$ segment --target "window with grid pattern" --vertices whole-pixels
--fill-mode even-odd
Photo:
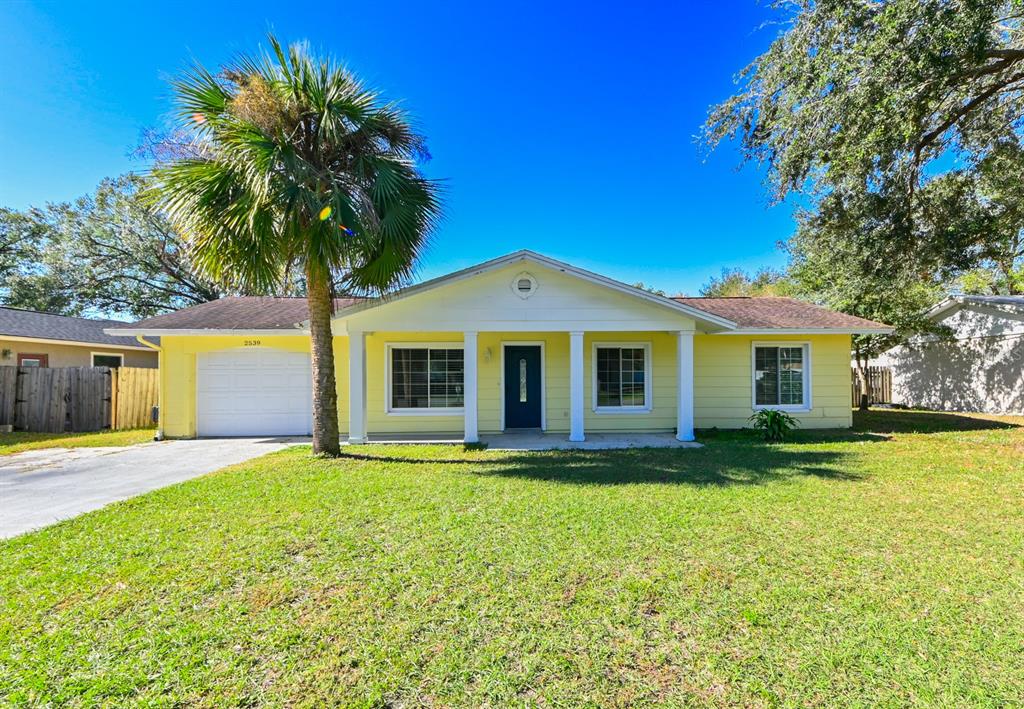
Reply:
[[[462,349],[422,348],[391,348],[391,409],[460,408],[464,406],[464,358]]]
[[[644,348],[612,347],[598,346],[596,352],[597,407],[644,407],[646,403],[646,357]]]
[[[757,346],[754,352],[754,378],[755,406],[801,406],[805,404],[805,346],[784,347],[780,346]]]

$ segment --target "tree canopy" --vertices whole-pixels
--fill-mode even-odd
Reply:
[[[723,268],[719,276],[713,277],[699,289],[700,295],[706,297],[773,296],[787,296],[793,294],[793,288],[786,274],[782,271],[770,268],[762,268],[755,273],[751,274],[739,268]]]
[[[767,50],[740,73],[738,93],[712,109],[704,130],[705,141],[712,146],[735,139],[745,161],[763,165],[772,198],[779,201],[796,192],[809,200],[818,228],[809,233],[844,232],[851,238],[870,237],[857,248],[872,251],[872,276],[912,260],[918,273],[1002,292],[1018,292],[1021,286],[1021,225],[1017,186],[1024,167],[1020,120],[1024,114],[1024,4],[1019,0],[984,2],[964,0],[837,0],[826,2],[781,0],[773,5],[784,18],[785,28]],[[823,220],[860,218],[867,213],[871,229],[847,229],[840,223],[827,228]]]
[[[187,254],[183,240],[167,219],[140,198],[141,178],[129,175],[102,181],[95,192],[70,203],[59,203],[22,211],[0,210],[0,253],[4,261],[2,298],[6,304],[49,312],[73,315],[87,313],[117,315],[140,318],[216,299],[226,290],[197,274]]]

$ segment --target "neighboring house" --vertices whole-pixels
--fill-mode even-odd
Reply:
[[[120,321],[77,318],[0,306],[0,365],[31,367],[68,367],[72,366],[145,367],[154,368],[158,366],[158,353],[129,336],[113,336],[105,333],[103,329],[126,324]]]
[[[918,408],[989,413],[1024,413],[1024,296],[955,296],[944,300],[929,311],[929,317],[952,330],[952,339],[929,336],[916,338],[881,355],[871,364],[891,367],[892,373],[893,402]]]
[[[786,298],[666,298],[528,251],[522,251],[376,299],[339,299],[333,324],[341,427],[350,442],[362,442],[375,435],[460,433],[466,441],[512,428],[542,429],[582,441],[588,432],[675,432],[681,440],[692,440],[694,427],[744,427],[756,408],[781,408],[791,412],[808,428],[851,426],[849,359],[851,333],[891,332],[883,325]],[[112,329],[108,333],[162,338],[161,431],[168,437],[305,434],[311,430],[310,346],[305,299],[227,298]]]

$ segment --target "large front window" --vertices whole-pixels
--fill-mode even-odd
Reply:
[[[464,407],[464,358],[462,349],[431,347],[392,347],[390,351],[390,410],[458,409]]]
[[[597,345],[595,349],[595,409],[624,409],[645,410],[649,408],[650,386],[649,375],[648,349],[646,345],[628,346],[619,346]]]
[[[794,346],[754,346],[754,407],[804,408],[807,404],[807,348],[803,344]]]

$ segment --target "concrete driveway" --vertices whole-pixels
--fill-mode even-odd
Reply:
[[[108,504],[186,480],[308,440],[300,438],[248,438],[244,439],[208,439],[155,442],[126,447],[34,450],[0,458],[0,539],[10,537],[100,508]]]

